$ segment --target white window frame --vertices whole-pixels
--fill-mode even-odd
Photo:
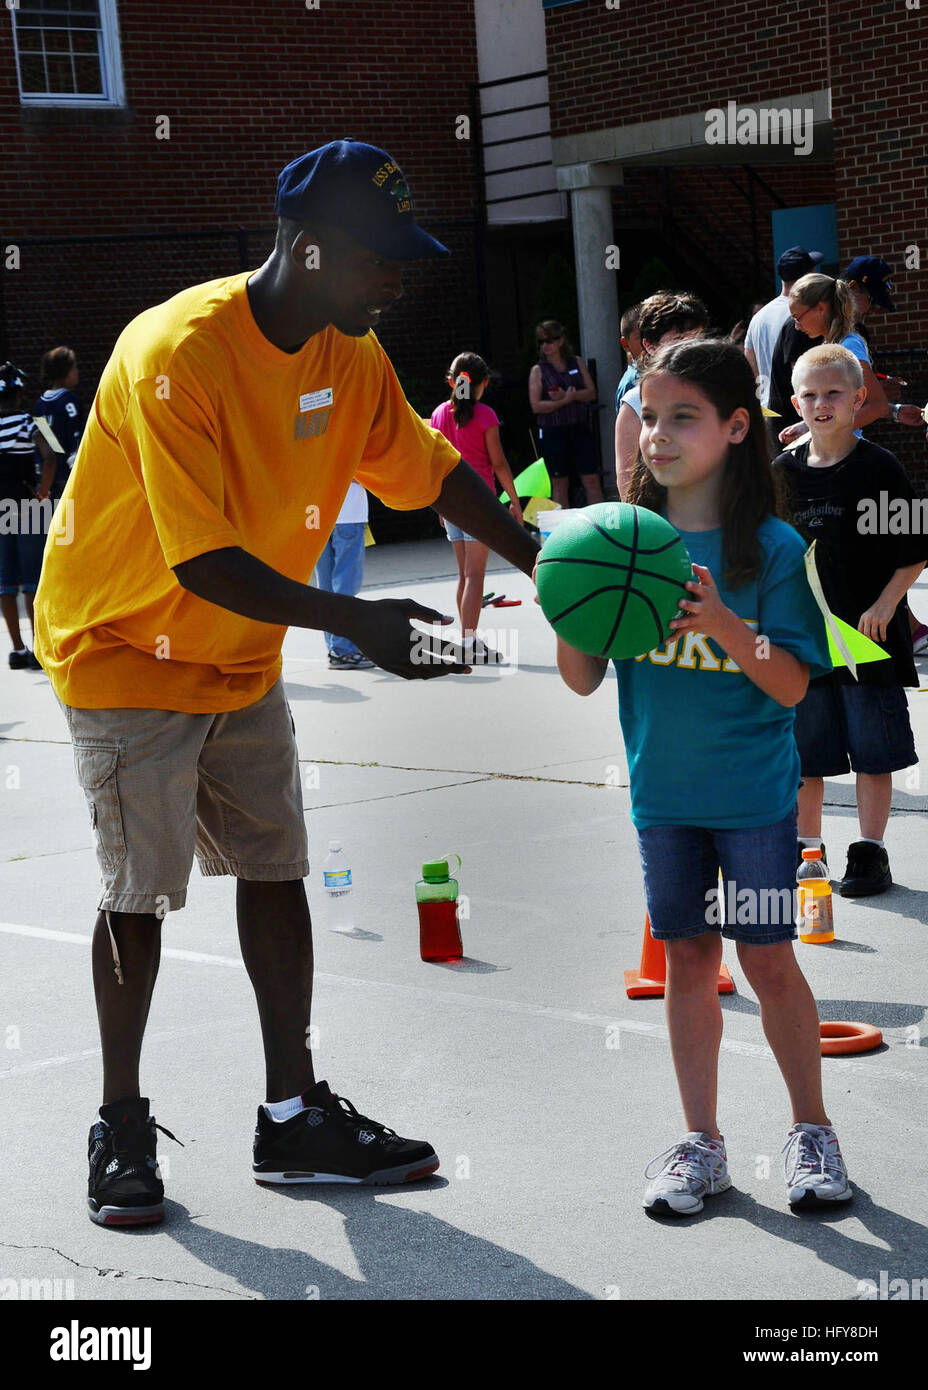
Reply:
[[[125,99],[116,0],[97,0],[101,23],[101,72],[104,94],[100,96],[82,94],[24,92],[22,86],[16,20],[19,4],[5,0],[11,16],[20,105],[32,107],[86,108],[104,108],[125,107]]]

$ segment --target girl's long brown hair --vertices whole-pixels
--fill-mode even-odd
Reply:
[[[755,377],[742,351],[728,341],[707,339],[682,341],[664,347],[651,360],[642,376],[642,384],[654,373],[665,372],[692,384],[708,398],[722,420],[727,420],[740,407],[748,410],[751,423],[742,443],[730,445],[722,470],[720,501],[724,583],[734,589],[756,577],[763,560],[757,530],[767,517],[777,514],[780,484],[771,470],[764,416],[757,396]],[[639,450],[628,492],[628,502],[658,512],[664,512],[667,489],[657,482],[646,466]]]

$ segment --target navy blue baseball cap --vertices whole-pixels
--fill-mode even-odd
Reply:
[[[823,253],[808,250],[801,246],[795,246],[785,251],[780,257],[777,264],[777,273],[780,278],[786,281],[794,281],[814,271],[824,258]]]
[[[321,222],[345,230],[370,249],[391,260],[412,260],[449,255],[449,250],[419,227],[414,220],[410,192],[400,168],[385,150],[344,138],[302,155],[284,167],[277,180],[276,215],[308,223],[314,216]]]
[[[891,297],[893,290],[892,278],[893,270],[882,258],[861,256],[853,259],[844,272],[842,278],[846,281],[854,281],[865,289],[875,305],[890,312],[896,312],[896,307]]]

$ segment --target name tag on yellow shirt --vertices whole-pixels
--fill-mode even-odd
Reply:
[[[302,394],[299,399],[299,412],[303,413],[333,405],[333,391],[331,387],[315,391]]]

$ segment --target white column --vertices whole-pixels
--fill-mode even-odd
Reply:
[[[600,404],[605,408],[599,411],[604,482],[615,484],[614,423],[614,393],[619,380],[624,371],[620,341],[617,285],[618,269],[607,269],[607,248],[615,245],[610,192],[610,187],[622,183],[621,169],[610,163],[560,167],[557,172],[559,187],[570,189],[579,319],[580,350],[585,359],[596,358]]]

